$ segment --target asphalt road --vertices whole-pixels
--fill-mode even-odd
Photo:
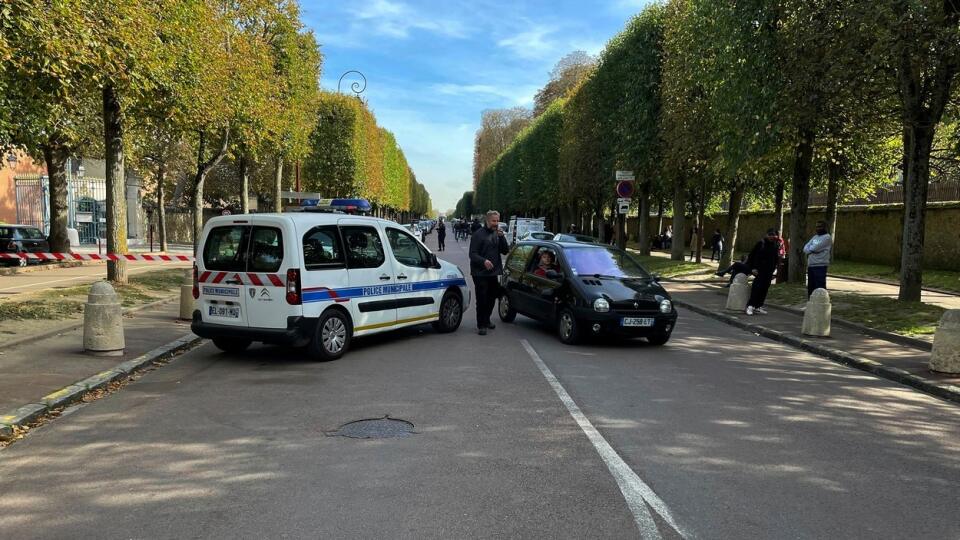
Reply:
[[[472,312],[459,332],[438,336],[428,326],[356,341],[354,350],[337,362],[314,363],[297,351],[263,346],[232,356],[205,345],[107,398],[78,408],[0,453],[0,530],[4,538],[896,538],[960,538],[960,408],[881,379],[843,367],[684,311],[672,341],[660,349],[641,343],[597,343],[576,347],[561,346],[548,328],[522,317],[482,337],[474,333]],[[387,415],[414,423],[413,436],[369,441],[329,435],[343,423]],[[466,267],[463,245],[451,242],[441,257]]]

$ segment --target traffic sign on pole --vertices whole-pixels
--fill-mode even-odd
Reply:
[[[617,170],[615,176],[617,182],[626,181],[634,181],[634,171],[625,171]]]
[[[622,215],[626,215],[628,213],[631,200],[630,198],[626,198],[620,197],[622,198],[618,198],[618,213]]]
[[[634,193],[634,186],[632,181],[619,181],[616,187],[616,192],[619,197],[626,198],[630,198]]]

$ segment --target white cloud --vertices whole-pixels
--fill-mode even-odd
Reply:
[[[412,9],[406,4],[389,0],[375,0],[359,9],[353,11],[353,15],[361,22],[360,26],[383,36],[401,39],[408,38],[411,30],[422,30],[449,37],[461,38],[466,36],[466,26],[458,20],[440,18],[433,14],[425,16]],[[354,31],[358,25],[354,24]]]
[[[451,83],[433,84],[432,89],[441,94],[455,96],[475,96],[496,98],[500,100],[507,100],[510,105],[527,105],[531,104],[538,87],[529,85],[500,87],[486,84],[470,84],[466,85]]]
[[[557,30],[555,28],[543,26],[534,26],[534,27],[507,38],[501,39],[497,42],[498,46],[509,49],[521,58],[536,59],[546,58],[556,53],[556,44],[547,38]]]

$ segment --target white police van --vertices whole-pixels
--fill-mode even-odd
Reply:
[[[199,336],[212,339],[219,349],[232,352],[242,351],[254,341],[306,347],[317,359],[332,360],[344,355],[352,338],[429,322],[440,332],[456,331],[471,300],[463,272],[455,265],[440,260],[398,223],[377,218],[314,211],[277,214],[254,214],[214,217],[204,226],[194,268],[193,293],[196,303],[191,329]]]

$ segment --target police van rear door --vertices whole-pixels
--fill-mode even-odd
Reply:
[[[197,260],[198,282],[200,295],[197,301],[204,322],[233,326],[248,326],[248,315],[243,283],[251,230],[249,223],[245,220],[234,222],[223,220],[213,226],[205,237],[201,255]]]

